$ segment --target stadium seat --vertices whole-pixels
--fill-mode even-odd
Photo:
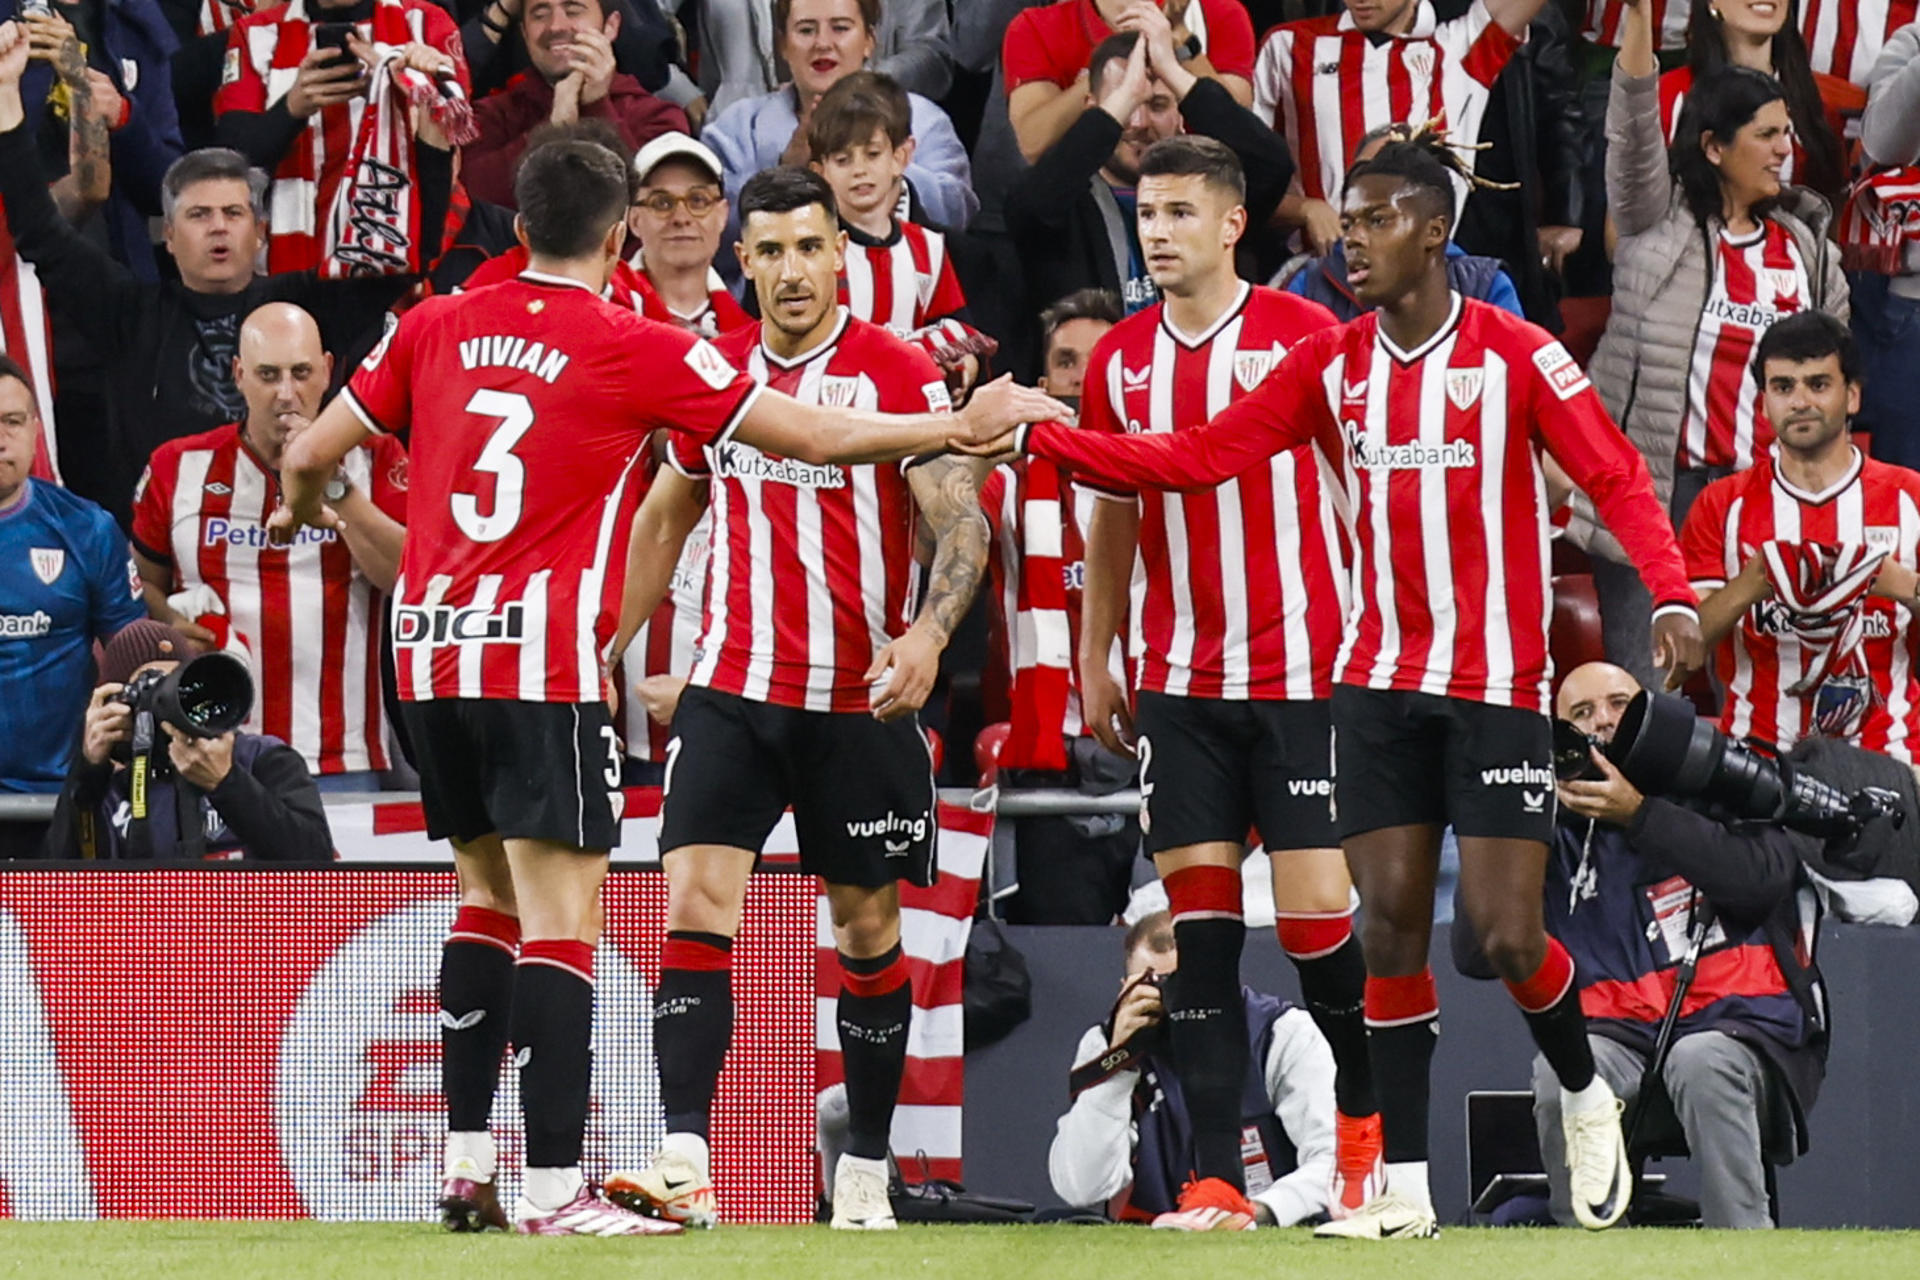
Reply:
[[[1587,662],[1603,660],[1605,656],[1599,607],[1592,577],[1586,574],[1555,576],[1553,580],[1554,598],[1549,637],[1550,652],[1556,672],[1563,674]]]
[[[998,759],[1011,731],[1011,725],[1006,721],[987,725],[974,738],[973,756],[978,776],[977,785],[983,788],[993,784],[997,775]]]

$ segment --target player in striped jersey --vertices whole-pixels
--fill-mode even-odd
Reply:
[[[1812,68],[1817,72],[1837,76],[1864,87],[1883,46],[1899,29],[1917,19],[1917,0],[1800,0],[1801,21]]]
[[[939,657],[985,571],[987,529],[977,503],[975,467],[962,458],[934,457],[911,467],[815,465],[727,439],[706,442],[683,434],[635,522],[622,630],[658,607],[680,553],[679,540],[712,498],[713,537],[704,625],[690,687],[681,697],[669,746],[659,842],[670,892],[654,1031],[668,1135],[649,1169],[609,1179],[608,1193],[673,1220],[711,1226],[717,1213],[706,1142],[713,1095],[732,1030],[729,954],[751,871],[772,828],[791,804],[804,868],[826,882],[841,970],[838,1016],[851,1127],[834,1182],[832,1226],[845,1229],[892,1229],[885,1160],[906,1058],[912,992],[899,934],[899,881],[930,884],[935,834],[932,761],[914,716],[932,688]],[[931,361],[879,327],[853,318],[836,302],[843,247],[831,189],[815,172],[775,168],[750,178],[740,194],[740,264],[755,286],[763,323],[721,339],[720,350],[766,385],[822,407],[945,412],[946,386]],[[908,627],[915,519],[924,519],[934,541],[925,602]]]
[[[1728,695],[1720,726],[1733,737],[1753,737],[1786,753],[1802,736],[1829,735],[1911,762],[1920,728],[1920,687],[1915,674],[1916,548],[1920,541],[1920,474],[1867,458],[1849,439],[1848,419],[1860,402],[1859,358],[1846,324],[1822,312],[1808,312],[1779,321],[1764,334],[1754,361],[1777,436],[1769,456],[1747,471],[1710,484],[1689,514],[1682,536],[1690,577],[1702,595],[1701,620]],[[1860,547],[1888,556],[1855,620],[1799,619],[1778,601],[1762,550],[1772,544]]]
[[[1019,434],[1027,449],[1076,468],[1084,480],[1195,492],[1310,440],[1341,461],[1354,505],[1359,555],[1353,583],[1361,596],[1349,616],[1335,673],[1336,793],[1342,841],[1367,914],[1365,1007],[1369,1055],[1386,1137],[1386,1191],[1358,1212],[1319,1231],[1357,1239],[1437,1235],[1426,1175],[1429,1069],[1439,1010],[1428,959],[1435,868],[1444,825],[1460,836],[1462,905],[1567,1093],[1566,1126],[1576,1217],[1594,1229],[1618,1220],[1632,1190],[1615,1096],[1595,1074],[1569,958],[1544,932],[1539,906],[1555,799],[1546,705],[1550,595],[1543,449],[1591,496],[1652,586],[1655,650],[1676,681],[1699,666],[1702,646],[1693,598],[1666,515],[1654,497],[1644,462],[1612,423],[1583,372],[1544,330],[1449,290],[1444,265],[1459,163],[1440,137],[1423,131],[1413,142],[1392,144],[1348,175],[1342,210],[1351,287],[1374,310],[1345,326],[1308,335],[1255,392],[1191,431],[1107,437],[1044,425]]]

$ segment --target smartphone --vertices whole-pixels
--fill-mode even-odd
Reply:
[[[317,49],[330,49],[335,51],[334,56],[324,59],[320,65],[325,68],[330,69],[357,63],[358,59],[349,51],[348,38],[356,30],[353,23],[321,23],[314,26],[313,47]]]

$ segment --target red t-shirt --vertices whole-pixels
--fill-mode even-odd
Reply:
[[[1061,0],[1053,4],[1029,8],[1017,14],[1009,25],[1003,41],[1002,65],[1008,93],[1026,83],[1045,81],[1067,88],[1086,69],[1094,48],[1114,32],[1092,0]],[[1245,9],[1231,0],[1191,0],[1185,21],[1189,30],[1201,39],[1204,53],[1217,72],[1252,79],[1255,51],[1252,23]]]

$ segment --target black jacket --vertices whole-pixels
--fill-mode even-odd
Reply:
[[[1099,200],[1093,186],[1122,136],[1123,126],[1105,111],[1089,107],[1062,138],[1036,160],[1009,193],[1005,210],[1009,229],[1021,257],[1030,316],[1075,290],[1095,286],[1119,290],[1122,263],[1116,261],[1116,243],[1126,245],[1126,231],[1109,223],[1112,202]],[[1189,133],[1215,138],[1236,152],[1246,172],[1248,226],[1263,227],[1285,194],[1296,167],[1283,137],[1239,105],[1217,82],[1202,79],[1190,91],[1179,107]]]
[[[414,277],[398,276],[358,280],[322,280],[310,272],[256,278],[238,294],[195,293],[176,279],[143,282],[61,218],[49,194],[33,143],[24,128],[0,133],[0,200],[20,256],[35,266],[53,310],[83,335],[109,374],[110,416],[105,424],[62,423],[61,445],[106,459],[99,469],[98,492],[84,493],[128,526],[133,486],[154,449],[164,442],[243,419],[246,405],[231,377],[240,324],[254,308],[271,301],[293,302],[315,316],[328,351],[345,351],[360,332],[380,327],[385,309],[412,285]],[[451,154],[421,147],[422,226],[443,225],[451,179]],[[337,377],[352,372],[336,366]]]

